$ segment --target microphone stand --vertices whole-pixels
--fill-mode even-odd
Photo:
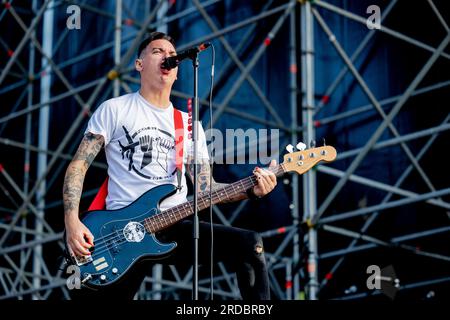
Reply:
[[[193,99],[192,126],[192,138],[194,150],[193,163],[194,163],[193,174],[194,195],[193,200],[193,239],[194,253],[193,257],[194,261],[193,270],[193,292],[192,296],[193,300],[198,300],[198,252],[199,230],[198,205],[198,149],[198,133],[199,111],[198,84],[198,68],[199,66],[198,53],[209,47],[210,43],[206,43],[195,48],[187,50],[183,53],[177,56],[173,57],[176,60],[172,61],[167,60],[167,67],[176,67],[171,65],[175,63],[177,67],[179,63],[186,58],[192,59],[194,71],[194,86],[193,90],[194,95]]]
[[[198,253],[199,231],[198,202],[198,131],[199,111],[198,88],[198,66],[199,68],[198,51],[190,56],[193,62],[194,74],[194,85],[193,92],[194,90],[192,119],[193,131],[192,139],[194,148],[194,158],[193,156],[194,167],[193,174],[194,178],[193,185],[194,191],[193,204],[194,208],[193,223],[193,243],[194,249],[193,282],[193,291],[192,296],[193,300],[198,300]]]

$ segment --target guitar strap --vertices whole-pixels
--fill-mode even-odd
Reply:
[[[181,189],[182,172],[183,160],[183,146],[184,134],[182,114],[179,110],[174,108],[174,115],[175,137],[175,143],[176,161],[178,189]],[[101,210],[105,209],[106,202],[106,198],[108,193],[108,176],[101,186],[98,192],[89,207],[87,211],[97,210]]]
[[[108,191],[108,177],[106,177],[105,181],[104,181],[95,197],[90,205],[88,209],[88,211],[97,210],[104,210],[106,206],[106,199]]]
[[[183,148],[184,132],[182,115],[179,110],[174,108],[174,114],[175,136],[175,145],[176,161],[177,175],[178,189],[181,189],[182,172],[183,160]]]

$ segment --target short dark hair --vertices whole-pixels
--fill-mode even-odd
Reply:
[[[163,39],[169,41],[175,48],[175,42],[173,38],[166,34],[162,32],[156,32],[156,31],[151,33],[140,43],[139,48],[137,54],[137,58],[140,58],[142,51],[144,51],[148,44],[155,40],[158,40]]]

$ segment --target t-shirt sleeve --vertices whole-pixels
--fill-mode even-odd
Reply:
[[[89,132],[93,134],[98,134],[103,136],[105,141],[106,146],[111,140],[113,136],[116,125],[116,116],[114,112],[113,106],[107,101],[102,103],[92,115],[88,122],[85,134]]]

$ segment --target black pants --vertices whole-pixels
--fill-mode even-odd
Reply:
[[[270,300],[269,282],[261,235],[255,232],[243,229],[214,224],[214,255],[213,262],[223,262],[228,270],[236,272],[239,287],[241,295],[244,300]],[[149,273],[155,261],[144,261],[135,267],[121,283],[100,291],[94,291],[87,289],[70,290],[71,298],[75,300],[82,299],[132,299],[139,288],[143,280]],[[156,236],[162,242],[176,241],[178,245],[174,253],[168,257],[155,262],[166,265],[192,265],[193,259],[192,221],[186,220],[180,222]],[[199,263],[203,266],[210,266],[210,251],[211,247],[210,224],[205,222],[200,222],[199,231],[200,235],[199,246]]]

